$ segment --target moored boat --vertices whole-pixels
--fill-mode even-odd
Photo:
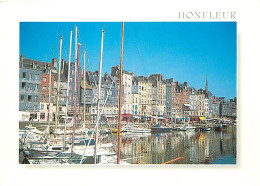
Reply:
[[[179,130],[182,131],[195,131],[196,127],[195,127],[188,125],[184,124],[183,126],[179,127]]]
[[[156,126],[151,127],[151,132],[154,133],[160,133],[171,132],[172,130],[172,128],[164,126],[162,126],[158,124],[154,125]]]
[[[215,130],[218,131],[222,130],[223,126],[222,123],[217,123],[215,126]]]

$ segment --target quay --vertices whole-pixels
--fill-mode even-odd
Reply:
[[[48,122],[29,121],[28,121],[20,121],[19,124],[19,128],[20,130],[24,128],[24,127],[29,125],[37,127],[37,129],[41,130],[46,128],[47,125],[48,127]],[[111,130],[118,127],[118,123],[104,123],[103,125],[102,123],[102,128],[106,129],[110,129]],[[151,124],[147,123],[136,123],[133,125],[137,125],[144,128],[150,128]],[[87,123],[85,125],[87,129],[93,129],[96,124],[96,123],[85,122]],[[128,122],[123,122],[121,123],[122,127],[130,125],[132,125],[132,123]],[[77,127],[79,128],[83,127],[83,122],[79,122],[81,123],[77,123]],[[55,122],[50,122],[50,128],[54,128],[55,126]],[[57,125],[57,127],[62,128],[64,128],[64,123],[62,124]]]
[[[38,128],[36,129],[43,130],[48,126],[48,122],[27,121],[20,121],[19,124],[19,128],[20,130],[24,128],[26,126],[34,126]],[[195,127],[197,131],[198,130],[200,131],[216,129],[217,125],[216,123],[208,123],[204,124],[200,123],[196,123],[194,124],[190,124],[188,125]],[[110,130],[115,129],[118,127],[118,123],[105,123],[100,127],[103,129]],[[134,123],[134,125],[139,127],[141,128],[145,128],[149,129],[154,125],[152,125],[149,123]],[[176,130],[180,127],[184,125],[185,124],[176,124],[170,123],[172,124],[167,124],[168,127],[174,129],[172,130]],[[96,123],[85,122],[86,129],[92,129],[95,127]],[[133,123],[127,122],[122,122],[121,124],[123,128],[124,127],[133,125]],[[50,122],[50,129],[54,129],[55,125],[55,122]],[[77,123],[77,128],[82,128],[83,126],[83,122],[79,122],[81,123]],[[234,123],[227,124],[223,123],[222,126],[224,128],[228,126],[229,125],[234,125]],[[64,128],[64,124],[60,124],[56,127],[60,128]]]

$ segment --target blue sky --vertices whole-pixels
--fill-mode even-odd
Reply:
[[[163,74],[165,78],[173,78],[181,83],[187,80],[188,86],[192,86],[197,89],[201,88],[205,88],[206,75],[208,75],[208,86],[210,91],[215,95],[219,97],[223,96],[229,99],[236,96],[236,69],[237,55],[236,51],[237,43],[237,29],[236,22],[125,22],[124,49],[124,69],[137,75],[149,76],[151,74],[159,73]],[[75,35],[75,25],[78,25],[78,41],[82,44],[80,61],[83,68],[83,49],[87,52],[91,64],[92,70],[98,70],[100,56],[101,34],[102,27],[105,31],[104,39],[103,62],[103,67],[102,72],[111,72],[111,66],[118,65],[120,61],[121,29],[121,23],[117,22],[89,22],[85,23],[79,22],[72,23],[64,22],[20,22],[20,54],[24,54],[26,58],[50,62],[53,57],[58,59],[59,53],[59,37],[63,36],[62,58],[68,61],[70,29],[73,31],[72,60],[74,62],[75,45],[74,47]],[[89,71],[88,63],[87,67]]]

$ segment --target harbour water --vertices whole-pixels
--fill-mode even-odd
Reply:
[[[221,131],[217,131],[213,130],[209,131],[174,131],[170,133],[135,134],[131,134],[123,133],[121,139],[121,158],[127,160],[128,163],[135,164],[161,164],[177,158],[181,158],[171,163],[172,164],[236,164],[236,126],[230,126]],[[109,135],[106,137],[110,140],[110,138],[115,138],[111,141],[116,141],[116,136]]]
[[[128,164],[198,164],[236,164],[237,142],[236,138],[237,136],[236,125],[228,125],[227,127],[223,127],[220,131],[213,128],[209,131],[196,130],[194,131],[171,131],[167,133],[155,133],[147,132],[143,133],[127,132],[121,133],[121,145],[120,156],[122,161]],[[35,134],[30,134],[36,141],[32,141],[25,146],[21,145],[21,163],[24,163],[24,158],[37,159],[35,163],[44,164],[48,162],[42,160],[45,158],[50,159],[45,153],[49,145],[40,140],[46,140],[43,136],[38,136]],[[116,161],[117,147],[117,133],[104,134],[100,132],[99,144],[104,145],[109,144],[109,155],[113,156],[114,161]],[[78,164],[81,158],[75,153],[68,162],[65,160],[63,162]],[[60,163],[60,160],[65,158],[60,155],[56,162],[54,156],[53,159],[50,163]],[[36,148],[35,150],[31,149],[33,144],[40,145],[42,144],[42,150]],[[78,137],[83,137],[81,139],[90,138],[91,133],[79,135]],[[61,145],[63,148],[63,133],[61,138],[60,134],[56,140],[60,139]],[[67,136],[68,144],[72,137],[71,134]],[[90,158],[89,161],[83,162],[92,164],[93,158]],[[67,154],[71,156],[71,151],[67,152],[64,152],[63,155]],[[52,148],[57,148],[57,140]],[[59,151],[47,151],[57,154]],[[35,129],[32,127],[35,131],[35,133],[42,132]],[[42,155],[36,155],[36,152],[40,153]],[[80,148],[85,147],[81,145]],[[22,143],[24,140],[20,140]],[[69,148],[70,146],[65,147]]]

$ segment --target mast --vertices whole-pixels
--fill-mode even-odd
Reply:
[[[67,87],[66,102],[65,118],[64,133],[64,148],[66,145],[66,131],[67,119],[68,115],[67,113],[68,109],[69,93],[70,77],[70,70],[71,54],[72,38],[72,31],[70,31],[70,42],[69,53],[69,57],[68,72],[68,80]]]
[[[76,119],[77,109],[75,107],[74,118],[74,122],[73,133],[72,146],[72,150],[74,146],[75,135],[76,121]],[[77,98],[78,82],[78,73],[74,75],[76,75],[76,83],[75,98],[75,104],[77,107]],[[77,62],[77,68],[74,68],[78,70],[79,69],[77,69],[79,65],[79,55],[80,49],[80,45],[78,42],[78,48],[77,46],[78,50],[77,60],[76,64]]]
[[[208,76],[206,74],[206,83],[205,90],[207,94],[208,91]]]
[[[85,80],[86,82],[85,76],[86,70],[85,72],[86,65],[85,56],[86,52],[84,50],[83,54],[84,60],[84,67],[83,71],[84,79],[83,77],[84,81],[83,98],[84,100],[83,105],[84,103],[83,107],[84,111],[83,109],[83,119],[84,117],[83,123],[83,127],[85,132],[86,132],[85,121],[85,116],[86,118],[85,113],[86,108],[84,107],[86,107],[85,102],[85,96],[86,98],[85,89]]]
[[[50,130],[49,126],[50,128],[50,109],[51,95],[51,68],[49,65],[49,101],[48,106],[49,104],[48,115],[48,135],[50,131]]]
[[[95,142],[94,157],[94,163],[97,164],[97,155],[96,157],[98,142],[98,124],[100,119],[97,118],[100,118],[99,115],[100,114],[102,113],[99,113],[100,95],[101,91],[101,82],[102,70],[102,66],[103,50],[103,43],[104,35],[104,31],[102,28],[101,35],[101,43],[100,58],[99,71],[99,75],[98,92],[97,107],[97,111],[96,128],[96,132],[95,130],[96,135],[95,140],[96,138]]]
[[[121,50],[120,67],[120,81],[119,98],[119,107],[118,124],[118,145],[117,164],[120,164],[120,140],[121,124],[121,106],[122,102],[121,104],[122,98],[122,84],[123,76],[122,78],[123,74],[123,55],[124,39],[124,22],[122,22],[122,35],[121,46]]]
[[[55,130],[57,129],[58,119],[59,101],[59,98],[60,94],[59,90],[60,86],[60,80],[61,64],[61,60],[62,44],[62,39],[64,38],[60,37],[60,47],[59,62],[59,70],[58,77],[57,92],[57,97],[56,108],[55,123]]]
[[[78,30],[76,25],[75,27],[75,59],[74,74],[75,85],[75,89],[74,93],[76,94],[77,89],[76,88],[76,84],[77,84],[76,80],[77,68],[77,61],[76,63],[77,59],[77,43],[78,45],[77,40],[77,34]],[[74,107],[75,111],[77,108],[77,102],[75,102]],[[74,127],[76,127],[76,121],[73,122],[75,122]],[[76,117],[75,115],[74,117]],[[76,98],[76,95],[75,96]]]

